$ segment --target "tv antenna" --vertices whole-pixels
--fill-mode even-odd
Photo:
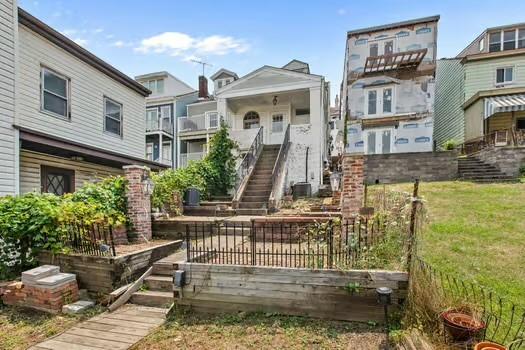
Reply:
[[[209,63],[202,61],[194,59],[191,59],[192,62],[202,65],[202,73],[203,71],[202,75],[205,76],[205,67],[208,66],[212,67],[213,65]]]

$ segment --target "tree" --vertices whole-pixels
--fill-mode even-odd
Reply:
[[[235,182],[236,172],[236,156],[234,155],[234,151],[238,150],[238,144],[229,137],[228,126],[222,122],[220,128],[210,140],[210,150],[206,158],[206,159],[210,164],[212,171],[209,186],[211,194],[216,195],[226,195],[233,186]]]

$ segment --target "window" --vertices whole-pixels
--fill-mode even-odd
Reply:
[[[376,43],[372,44],[370,44],[370,56],[374,57],[379,55],[378,50],[378,44]]]
[[[392,54],[393,52],[393,41],[388,41],[384,43],[384,53],[385,55]]]
[[[383,113],[391,113],[392,111],[392,89],[390,88],[386,88],[384,89],[383,90]]]
[[[359,39],[355,41],[355,45],[363,45],[367,43],[369,41],[366,39]]]
[[[42,68],[41,73],[41,109],[45,111],[64,118],[69,118],[69,79],[46,68]]]
[[[159,126],[158,114],[158,110],[157,108],[153,108],[151,109],[147,109],[146,120],[146,130],[149,131],[158,130]]]
[[[494,33],[490,33],[489,36],[489,52],[496,52],[501,50],[501,34],[500,32],[496,32]]]
[[[122,106],[121,104],[106,97],[104,97],[104,131],[117,135],[122,136]]]
[[[208,118],[209,128],[218,128],[219,126],[219,122],[218,113],[216,112],[208,112]]]
[[[376,133],[374,132],[368,132],[367,143],[367,148],[368,148],[366,153],[369,154],[375,154],[376,152]]]
[[[368,114],[371,115],[376,114],[377,98],[377,91],[375,90],[370,90],[372,91],[368,91]]]
[[[485,40],[483,37],[479,42],[479,50],[481,53],[484,49],[484,44]]]
[[[250,111],[245,114],[243,122],[244,122],[243,128],[246,129],[254,129],[259,128],[260,124],[260,119],[258,113],[254,111]]]
[[[229,84],[231,81],[231,79],[226,79],[225,81],[225,85]]]
[[[283,114],[273,114],[272,117],[272,133],[278,133],[283,132],[283,123],[284,117],[283,119]]]
[[[503,34],[503,50],[512,50],[516,48],[516,30],[512,29],[514,30],[504,31]]]
[[[60,196],[66,193],[70,193],[74,191],[74,171],[69,169],[65,169],[46,166],[42,165],[40,171],[41,169],[41,193],[51,193]]]
[[[162,147],[162,161],[165,162],[171,162],[172,159],[171,154],[172,154],[171,149],[171,142],[169,141],[165,142],[163,142]]]
[[[516,129],[519,130],[525,130],[525,118],[523,119],[517,119],[516,124]]]
[[[146,146],[146,159],[152,161],[153,161],[153,143],[147,143]]]
[[[297,108],[296,111],[296,116],[304,115],[308,115],[310,114],[310,110],[307,108]]]
[[[154,79],[156,80],[151,80],[142,82],[142,85],[151,90],[153,94],[158,93],[160,93],[159,94],[164,92],[164,79]]]
[[[504,68],[498,68],[496,71],[496,85],[503,85],[507,84],[512,83],[513,79],[513,67],[506,67]]]
[[[522,28],[518,30],[518,35],[517,48],[525,48],[525,28]]]
[[[220,80],[218,82],[218,87],[219,89],[222,88],[223,84],[223,82],[224,81]]]

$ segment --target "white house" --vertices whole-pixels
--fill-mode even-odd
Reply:
[[[207,152],[207,141],[219,125],[219,120],[224,120],[230,127],[230,136],[239,143],[242,152],[248,151],[259,133],[264,145],[281,145],[286,138],[290,143],[287,160],[284,166],[283,190],[288,190],[293,183],[309,182],[314,194],[322,183],[323,164],[327,157],[327,129],[329,113],[329,83],[321,76],[310,73],[308,64],[294,60],[281,68],[269,66],[264,66],[240,78],[233,72],[222,69],[211,77],[215,88],[214,98],[187,105],[187,117],[179,120],[179,139],[185,144],[179,149],[187,151],[186,156],[182,153],[180,159],[197,159]]]
[[[14,0],[0,2],[0,9],[2,20],[0,40],[0,136],[0,195],[10,195],[34,191],[50,192],[60,194],[73,191],[87,181],[93,181],[104,176],[121,173],[123,165],[134,164],[147,165],[155,169],[164,168],[161,164],[144,160],[145,97],[149,95],[150,91],[113,67],[23,10],[18,8]]]
[[[439,16],[433,16],[384,25],[348,31],[345,56],[344,75],[341,94],[342,114],[347,118],[347,151],[369,154],[377,154],[433,151],[432,135],[433,125],[437,32]]]

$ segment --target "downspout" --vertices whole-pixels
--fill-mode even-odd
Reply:
[[[306,159],[305,170],[306,168],[305,175],[305,183],[306,183],[310,182],[308,180],[308,165],[309,151],[309,147],[310,149],[309,145],[306,149]]]

